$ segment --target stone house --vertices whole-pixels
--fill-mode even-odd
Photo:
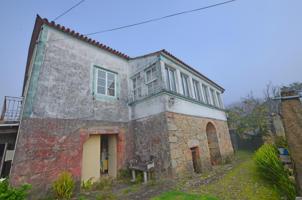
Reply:
[[[222,98],[223,88],[199,72],[165,50],[161,50],[150,54],[132,58],[124,54],[65,27],[37,16],[30,44],[23,88],[23,105],[10,176],[12,183],[17,184],[26,182],[33,184],[34,188],[47,189],[60,172],[66,170],[70,171],[78,182],[92,178],[97,179],[104,175],[116,177],[120,169],[126,169],[130,160],[138,156],[142,160],[154,159],[156,176],[171,177],[187,173],[202,172],[211,169],[212,165],[219,164],[233,154]]]

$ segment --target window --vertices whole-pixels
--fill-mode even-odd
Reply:
[[[194,91],[195,99],[199,101],[202,101],[202,97],[201,93],[200,86],[199,82],[193,79],[193,87]]]
[[[189,88],[188,76],[184,74],[181,74],[182,83],[183,93],[185,96],[190,97]]]
[[[211,91],[212,100],[212,104],[217,107],[218,105],[215,93],[213,89],[211,87],[210,91]]]
[[[156,92],[158,88],[157,71],[157,69],[155,65],[154,66],[147,69],[145,73],[146,73],[146,83],[148,90],[148,95],[152,94]]]
[[[141,93],[141,78],[140,74],[137,74],[133,79],[132,77],[133,89],[133,95],[134,99],[137,99],[142,96]]]
[[[223,108],[223,105],[220,93],[218,92],[216,92],[219,104],[219,107],[222,108]]]
[[[96,75],[96,94],[106,95],[107,96],[116,96],[116,74],[102,69],[97,68]]]
[[[208,88],[206,85],[202,84],[203,92],[205,96],[205,101],[208,105],[210,101],[209,95]]]
[[[167,86],[166,86],[168,90],[172,91],[177,92],[176,87],[175,71],[175,70],[167,66],[165,68],[166,78],[166,82]]]

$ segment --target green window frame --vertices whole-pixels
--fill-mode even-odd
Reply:
[[[99,96],[101,96],[115,98],[117,97],[117,79],[118,75],[117,73],[110,70],[105,69],[97,66],[94,66],[94,72],[93,91],[94,95]]]

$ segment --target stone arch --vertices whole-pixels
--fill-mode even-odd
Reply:
[[[219,145],[217,132],[215,127],[213,123],[212,122],[208,122],[206,126],[206,133],[208,142],[208,146],[209,150],[211,163],[212,165],[216,165],[221,163],[221,155]]]

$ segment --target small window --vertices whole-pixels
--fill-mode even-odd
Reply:
[[[148,95],[152,94],[157,92],[158,88],[158,84],[157,75],[158,74],[156,65],[153,66],[149,68],[145,71],[146,75],[146,83],[148,90]]]
[[[187,75],[183,74],[181,74],[182,83],[183,93],[185,96],[190,97],[189,88],[189,79]]]
[[[153,81],[157,79],[157,69],[155,65],[154,66],[146,70],[146,83],[148,83]]]
[[[134,99],[137,99],[142,96],[141,91],[141,78],[140,74],[137,74],[133,79],[132,77],[133,95]]]
[[[107,70],[97,68],[96,73],[96,94],[97,94],[116,97],[116,77],[117,75],[115,73],[107,71]]]
[[[194,91],[195,99],[199,101],[202,101],[202,97],[201,93],[200,86],[199,82],[193,79],[193,87]]]
[[[220,93],[218,92],[216,92],[219,105],[220,108],[223,108],[223,105]]]
[[[211,87],[210,91],[211,91],[212,100],[212,104],[217,107],[218,105],[216,96],[214,91]]]
[[[202,84],[203,91],[205,98],[205,103],[209,104],[210,102],[209,94],[208,87],[206,85]]]
[[[168,90],[175,92],[177,92],[176,87],[175,70],[172,68],[167,66],[165,67],[166,79],[166,86]]]

